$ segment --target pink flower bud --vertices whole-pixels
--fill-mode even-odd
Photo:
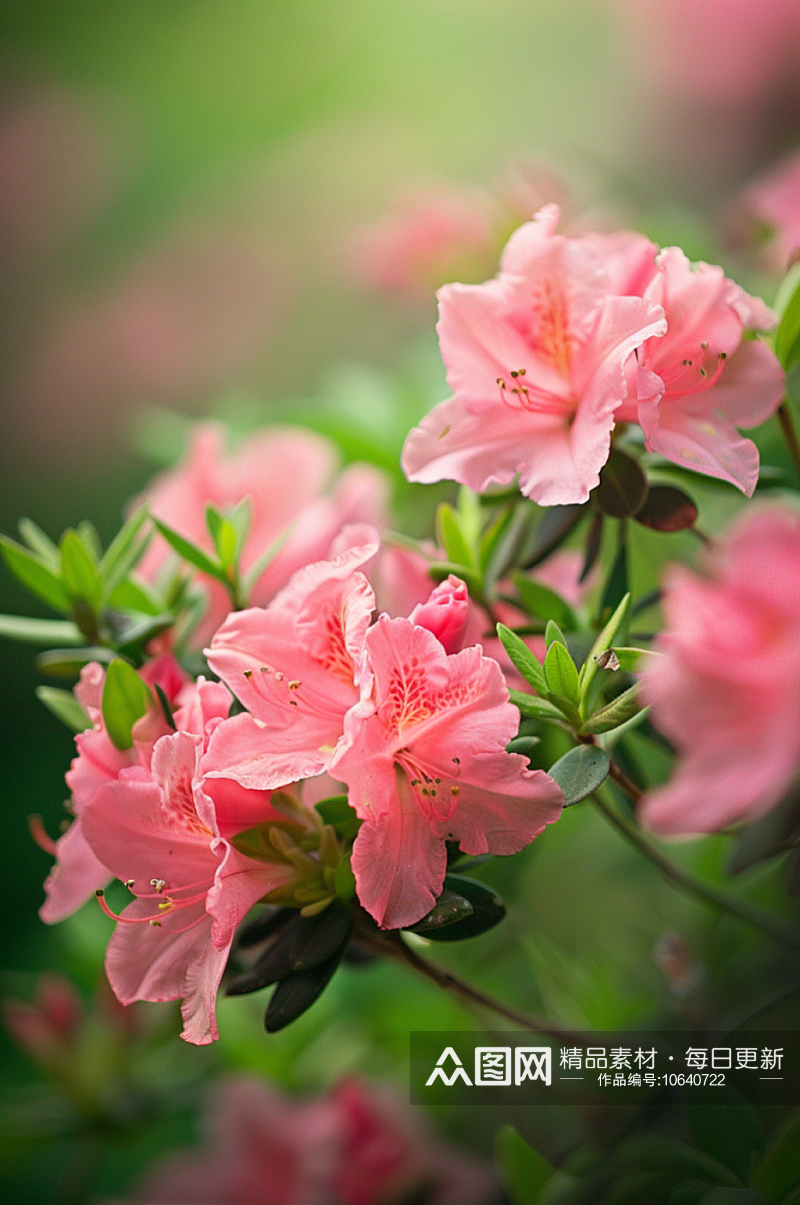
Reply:
[[[463,581],[451,574],[448,578],[433,589],[427,601],[414,607],[409,616],[410,621],[417,626],[424,627],[438,639],[447,654],[456,653],[462,648],[466,628],[469,602],[467,587]]]

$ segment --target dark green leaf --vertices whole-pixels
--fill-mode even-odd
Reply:
[[[448,873],[444,880],[444,888],[465,899],[472,907],[472,914],[445,927],[426,931],[425,937],[432,940],[449,942],[463,940],[478,936],[490,930],[504,918],[506,911],[503,901],[495,891],[480,881],[461,875]]]
[[[564,644],[556,641],[549,646],[544,663],[544,672],[548,693],[555,695],[577,705],[579,698],[579,677],[577,668]]]
[[[682,491],[673,486],[656,484],[651,486],[645,503],[634,516],[636,521],[653,530],[664,532],[677,532],[692,527],[698,516],[698,508],[691,498]]]
[[[627,546],[623,541],[618,550],[610,573],[606,582],[600,606],[601,617],[604,613],[615,610],[621,601],[629,593],[628,576]]]
[[[475,559],[469,543],[462,529],[461,517],[448,503],[442,502],[438,508],[436,518],[436,527],[439,546],[443,548],[449,561],[455,564],[475,569]]]
[[[754,1157],[762,1155],[765,1147],[765,1138],[757,1115],[751,1105],[731,1087],[724,1086],[714,1089],[691,1089],[685,1110],[693,1138],[698,1147],[728,1168],[744,1183],[748,1183]]]
[[[237,933],[236,942],[236,949],[247,949],[259,944],[275,933],[292,918],[297,916],[297,911],[292,908],[285,908],[270,906],[265,906],[262,912],[245,923]]]
[[[155,617],[147,616],[124,625],[118,636],[117,642],[119,651],[127,656],[173,626],[175,621],[173,616],[167,613]]]
[[[338,835],[348,840],[355,837],[361,825],[360,821],[354,810],[349,804],[347,795],[328,797],[314,805],[325,824],[330,824],[335,830]]]
[[[269,1034],[277,1032],[296,1019],[315,1003],[329,982],[338,967],[344,950],[342,949],[325,962],[307,970],[296,972],[279,983],[273,994],[265,1015],[265,1028]]]
[[[595,565],[601,549],[604,524],[604,517],[602,513],[598,512],[593,516],[591,525],[587,534],[584,549],[584,556],[579,580],[582,584],[588,577]]]
[[[607,777],[610,763],[606,752],[595,745],[582,745],[571,750],[554,764],[548,772],[561,788],[565,797],[565,807],[579,802],[591,795]]]
[[[83,637],[75,625],[68,621],[51,620],[16,616],[0,615],[0,637],[11,639],[27,643],[45,645],[49,644],[68,645],[72,644],[78,646],[84,643]]]
[[[356,882],[351,866],[351,856],[348,852],[341,859],[336,868],[334,879],[334,888],[338,897],[346,901],[352,901],[356,899]]]
[[[619,695],[604,707],[597,711],[583,723],[581,730],[582,734],[599,734],[611,731],[630,720],[642,710],[642,704],[639,694],[638,685],[634,685]]]
[[[613,518],[622,519],[634,515],[642,508],[648,493],[647,479],[636,461],[616,448],[612,448],[607,461],[600,473],[600,483],[592,493],[592,499],[597,507],[603,514]]]
[[[78,533],[71,529],[67,529],[62,536],[60,543],[62,582],[71,600],[85,601],[94,611],[100,606],[102,595],[102,585],[99,573],[91,551]]]
[[[781,1205],[787,1195],[800,1184],[800,1111],[796,1111],[790,1118],[778,1135],[771,1140],[763,1162],[753,1179],[753,1186],[761,1191],[768,1205]]]
[[[39,672],[60,677],[77,677],[83,667],[91,662],[108,663],[117,655],[112,649],[96,646],[89,646],[78,649],[53,649],[40,653],[35,659],[34,663]]]
[[[146,712],[152,698],[150,690],[131,665],[120,659],[114,659],[108,666],[102,696],[102,713],[107,732],[114,745],[121,751],[133,746],[132,727]]]
[[[544,621],[552,621],[564,631],[573,631],[578,625],[576,616],[571,606],[559,595],[541,582],[538,582],[518,572],[513,578],[522,606],[527,614],[539,618]]]
[[[505,748],[508,753],[520,754],[526,756],[530,756],[536,747],[541,744],[540,738],[532,735],[524,735],[513,738]]]
[[[747,1188],[717,1187],[701,1198],[701,1205],[765,1205],[765,1199],[759,1191]]]
[[[72,692],[45,686],[38,686],[35,692],[38,699],[63,723],[75,733],[80,733],[92,727],[92,721],[77,700]]]
[[[183,559],[211,577],[224,581],[225,577],[220,565],[199,547],[187,540],[160,520],[154,517],[155,524],[161,534],[171,546]]]
[[[505,650],[515,667],[527,682],[540,694],[544,694],[547,689],[543,670],[538,660],[521,638],[500,622],[497,626],[497,632]]]
[[[512,1125],[504,1125],[497,1132],[495,1139],[495,1159],[501,1179],[512,1205],[539,1205],[542,1191],[555,1174],[555,1169],[521,1137]]]
[[[293,950],[292,966],[293,970],[303,970],[316,966],[325,961],[345,944],[349,940],[353,926],[350,912],[340,905],[333,903],[315,916],[301,919],[315,923],[304,928],[299,937]]]
[[[9,570],[24,587],[55,610],[68,615],[71,610],[70,599],[58,576],[43,559],[33,554],[6,536],[0,534],[0,550]]]
[[[524,560],[523,568],[529,569],[540,563],[564,541],[586,512],[588,503],[549,507],[545,510],[538,524],[533,548]]]
[[[28,518],[23,517],[19,521],[18,526],[20,534],[27,545],[36,555],[58,573],[60,572],[60,556],[58,546],[42,530],[37,524]]]
[[[472,905],[463,896],[444,888],[431,911],[419,921],[406,927],[411,931],[429,936],[429,931],[436,931],[457,921],[463,920],[472,915],[473,911]]]

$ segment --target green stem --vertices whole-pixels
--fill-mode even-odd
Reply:
[[[595,794],[592,799],[601,812],[635,849],[655,865],[662,875],[678,889],[717,907],[796,951],[800,951],[800,937],[762,910],[744,901],[733,898],[674,864],[652,845],[637,826],[616,809]],[[638,801],[642,793],[613,761],[608,774],[634,801]]]
[[[800,448],[791,415],[785,400],[778,409],[777,414],[778,420],[785,438],[799,476],[800,474]]]

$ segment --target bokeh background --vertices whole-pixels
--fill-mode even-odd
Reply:
[[[576,225],[628,225],[732,269],[741,283],[772,297],[778,277],[740,238],[735,202],[742,185],[795,144],[800,127],[800,12],[793,0],[606,0],[129,0],[30,0],[0,5],[0,402],[3,418],[0,529],[13,534],[22,513],[53,535],[88,516],[107,540],[114,532],[125,502],[178,453],[190,417],[219,414],[240,431],[274,418],[307,421],[339,437],[345,456],[368,455],[392,471],[406,430],[446,389],[436,345],[434,288],[456,267],[464,280],[490,276],[506,234],[545,200],[558,200]],[[659,943],[679,933],[708,1002],[730,1021],[796,986],[774,950],[659,883],[593,814],[570,816],[524,855],[493,872],[517,916],[500,945],[481,938],[459,955],[461,968],[501,995],[555,1013],[565,1022],[611,1028],[681,1011]],[[139,1060],[129,1109],[106,1144],[95,1133],[78,1140],[17,1048],[3,1038],[2,1095],[15,1119],[2,1167],[28,1201],[79,1202],[90,1192],[119,1190],[150,1153],[191,1132],[191,1097],[210,1068],[250,1067],[296,1089],[318,1088],[345,1072],[402,1076],[409,1028],[463,1026],[465,1015],[432,990],[406,983],[398,969],[343,972],[313,1012],[277,1039],[261,1033],[258,1001],[221,1004],[222,1041],[216,1050],[191,1050],[174,1040],[174,1013],[153,1008],[167,1038]],[[69,974],[90,998],[109,924],[92,908],[51,932],[35,917],[49,860],[29,839],[24,817],[38,811],[58,830],[71,737],[35,700],[31,649],[4,643],[1,652],[0,778],[4,794],[2,899],[3,993],[30,998],[37,972],[49,966]],[[409,214],[436,230],[443,209],[456,226],[447,254],[428,254],[425,238],[406,233]],[[709,876],[719,873],[724,843],[710,839],[675,854]],[[659,561],[689,547],[655,540],[644,553],[643,589],[654,581]],[[0,611],[34,613],[35,605],[2,573]],[[758,872],[750,892],[773,904],[781,890],[769,873]],[[398,485],[405,522],[423,530],[431,505],[413,508]],[[100,1036],[85,1061],[101,1080],[108,1056]],[[768,430],[761,442],[769,464],[783,464],[778,440]],[[576,1136],[552,1126],[546,1138],[558,1155]],[[717,493],[699,490],[709,524],[720,509]],[[478,1118],[460,1122],[486,1148],[485,1127]]]

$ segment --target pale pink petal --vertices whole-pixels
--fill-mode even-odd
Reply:
[[[261,861],[247,857],[226,842],[220,842],[216,852],[223,857],[206,900],[206,909],[213,919],[212,937],[215,949],[227,951],[230,947],[236,928],[252,907],[267,894],[290,881],[297,873],[292,864]]]
[[[446,653],[454,653],[462,647],[468,617],[469,597],[465,583],[450,573],[447,579],[434,588],[426,602],[417,605],[409,614],[410,623],[426,628],[438,639]]]
[[[310,718],[308,723],[297,722],[293,726],[288,719],[285,727],[268,729],[248,714],[241,714],[222,723],[212,735],[203,763],[204,775],[210,780],[231,778],[252,791],[264,791],[321,773],[328,765],[341,731],[341,717],[336,725]]]
[[[67,830],[56,842],[56,861],[43,885],[47,899],[38,912],[40,917],[47,924],[58,923],[76,911],[100,889],[106,887],[112,877],[110,871],[98,858],[86,840],[80,818],[75,818]]]
[[[709,407],[722,411],[735,425],[748,429],[760,425],[773,415],[785,396],[785,375],[777,358],[770,348],[757,340],[742,341],[739,348],[727,362],[723,373],[707,394]]]

